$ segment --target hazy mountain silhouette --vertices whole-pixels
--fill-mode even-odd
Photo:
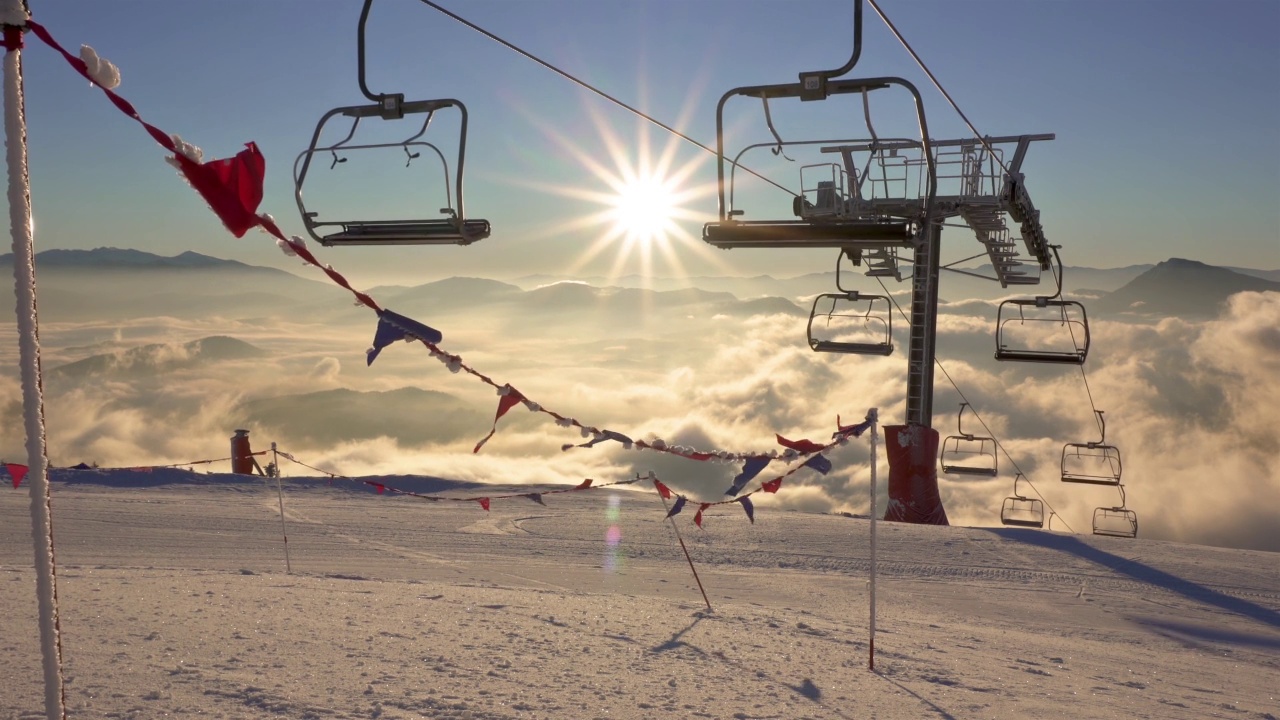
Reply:
[[[1157,265],[1115,291],[1092,303],[1090,308],[1102,313],[1131,312],[1161,316],[1204,317],[1217,316],[1222,303],[1232,294],[1248,291],[1267,291],[1280,292],[1280,282],[1275,282],[1190,260],[1173,258]]]
[[[448,393],[406,387],[395,390],[366,392],[343,389],[249,400],[236,411],[235,422],[268,433],[282,443],[333,444],[348,441],[389,437],[406,446],[471,438],[480,439],[493,419],[493,409],[465,402]],[[513,413],[509,419],[504,419],[504,427],[517,424],[524,413]]]
[[[220,316],[243,318],[307,308],[329,309],[343,306],[335,301],[346,292],[326,282],[306,279],[278,269],[250,265],[188,252],[170,258],[136,250],[113,248],[99,248],[92,250],[46,250],[35,255],[41,319],[57,321],[76,321],[133,317],[197,317]],[[12,266],[13,254],[0,256],[0,266]],[[3,303],[11,310],[14,300],[11,292]]]
[[[89,268],[96,269],[177,268],[202,269],[217,268],[230,268],[271,273],[284,273],[280,270],[249,265],[236,261],[216,258],[189,251],[170,257],[162,256],[138,250],[107,247],[101,247],[91,250],[61,249],[46,250],[36,254],[36,268]],[[13,254],[0,255],[0,265],[9,266],[13,264]]]
[[[70,363],[52,368],[49,372],[52,377],[78,380],[108,376],[125,378],[154,375],[216,362],[260,357],[267,355],[265,351],[241,340],[225,336],[212,336],[179,345],[157,344],[144,345],[118,353],[98,354]]]

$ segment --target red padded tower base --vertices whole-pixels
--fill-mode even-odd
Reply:
[[[889,464],[889,504],[883,520],[922,524],[949,525],[939,494],[936,465],[940,434],[931,428],[913,425],[885,426],[886,448]]]

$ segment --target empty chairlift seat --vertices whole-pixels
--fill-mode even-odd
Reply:
[[[1054,276],[1057,287],[1055,295],[1006,300],[998,307],[995,360],[1081,365],[1086,361],[1090,343],[1090,334],[1086,310],[1081,303],[1062,299],[1062,264],[1056,246],[1052,246],[1057,269]]]
[[[1068,443],[1063,447],[1061,461],[1061,478],[1062,482],[1099,485],[1116,486],[1120,485],[1122,476],[1122,464],[1120,452],[1116,446],[1105,444],[1105,419],[1102,411],[1095,411],[1101,430],[1102,437],[1098,442]]]
[[[951,474],[993,477],[998,474],[997,445],[994,439],[963,432],[962,420],[965,409],[970,404],[966,402],[961,404],[957,422],[958,434],[943,439],[940,451],[940,463],[944,473]]]
[[[816,352],[863,354],[887,356],[893,353],[892,332],[892,308],[888,298],[883,296],[862,294],[856,291],[836,294],[820,294],[815,299],[808,324],[807,333],[810,346]]]
[[[1124,507],[1099,507],[1094,510],[1092,531],[1094,535],[1128,538],[1135,538],[1138,533],[1138,520],[1135,512]]]
[[[379,104],[335,108],[323,116],[317,126],[308,149],[299,154],[294,164],[295,198],[307,233],[324,246],[358,245],[379,245],[468,244],[489,237],[492,228],[487,220],[465,217],[463,190],[467,127],[467,112],[462,102],[450,99],[405,102],[398,96],[388,96]],[[401,184],[421,184],[425,188],[441,195],[426,208],[438,208],[439,217],[412,217],[405,219],[369,219],[324,215],[305,206],[303,187],[314,169],[312,160],[329,163],[329,170],[336,170],[347,161],[347,156],[356,153],[381,161],[392,159],[409,169]],[[362,119],[400,120],[409,114],[424,117],[416,133],[398,141],[357,144],[352,142]],[[422,139],[437,111],[454,107],[462,114],[454,168],[437,145]],[[349,118],[351,123],[344,138],[332,144],[321,144],[321,137],[327,122],[337,117]],[[429,180],[430,175],[414,171],[418,162],[438,162],[441,180]],[[391,154],[377,155],[378,150],[390,150]]]
[[[1039,499],[1029,498],[1018,493],[1018,480],[1026,479],[1019,473],[1015,476],[1014,489],[1014,494],[1003,501],[1001,512],[1001,522],[1005,525],[1022,527],[1043,528],[1045,519],[1043,502]]]

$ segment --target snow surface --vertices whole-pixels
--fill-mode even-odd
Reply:
[[[488,514],[473,503],[432,503],[324,479],[286,478],[284,500],[294,574],[286,575],[274,484],[261,479],[157,469],[153,472],[53,471],[54,515],[68,705],[73,718],[681,718],[1242,718],[1280,718],[1280,554],[1149,541],[1077,536],[1031,530],[879,525],[877,670],[867,670],[868,526],[866,519],[761,509],[753,526],[735,505],[708,510],[705,532],[677,518],[715,610],[707,613],[655,493],[606,489],[547,496],[545,508],[523,499],[495,500]],[[0,493],[0,718],[42,718],[40,655],[26,488]],[[503,490],[422,478],[379,478],[380,483],[465,497]]]

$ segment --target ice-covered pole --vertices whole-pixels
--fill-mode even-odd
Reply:
[[[870,466],[871,470],[870,481],[870,572],[869,613],[869,669],[874,671],[876,620],[876,585],[877,563],[877,467],[878,427],[878,408],[872,408],[867,415],[871,421],[870,432]]]
[[[4,92],[4,119],[10,219],[13,248],[16,304],[26,441],[29,471],[28,478],[43,664],[46,715],[49,720],[63,720],[66,716],[63,685],[47,453],[40,369],[32,215],[28,171],[21,57],[23,30],[29,17],[23,0],[0,0],[0,13],[5,51],[3,74]]]

